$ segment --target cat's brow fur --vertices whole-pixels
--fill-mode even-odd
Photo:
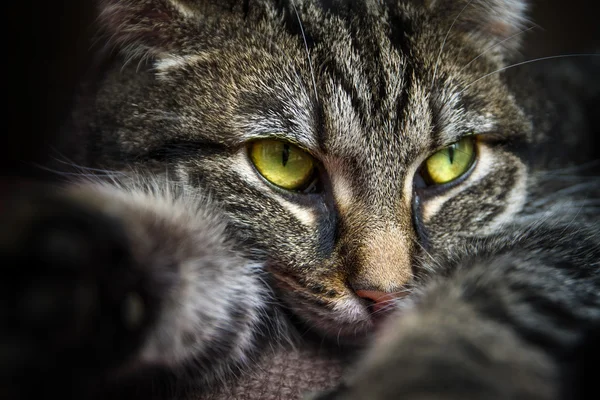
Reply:
[[[598,180],[574,173],[561,180],[560,169],[598,157],[587,144],[594,131],[584,110],[600,93],[597,79],[583,84],[573,77],[599,70],[593,59],[582,67],[564,66],[543,75],[529,65],[496,73],[517,55],[519,32],[527,27],[526,4],[519,0],[355,1],[304,1],[100,0],[99,22],[106,49],[120,52],[98,85],[84,91],[67,130],[73,133],[60,149],[78,164],[124,172],[131,177],[104,183],[76,183],[65,196],[123,225],[140,272],[165,285],[157,295],[151,327],[124,369],[147,364],[191,375],[195,366],[203,373],[190,381],[205,388],[252,360],[258,336],[279,340],[288,336],[278,303],[319,335],[360,343],[375,327],[367,302],[354,294],[358,290],[412,293],[395,304],[406,316],[388,324],[388,332],[359,371],[344,382],[334,398],[433,398],[507,398],[555,398],[560,390],[563,368],[588,323],[600,322]],[[266,182],[249,161],[247,143],[264,138],[276,138],[300,146],[319,162],[320,191],[305,194],[285,191]],[[427,156],[469,134],[477,137],[477,162],[462,181],[443,190],[414,187],[414,178]]]

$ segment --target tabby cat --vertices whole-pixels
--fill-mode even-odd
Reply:
[[[33,390],[30,371],[69,371],[71,387],[60,381],[63,398],[179,398],[189,387],[203,394],[244,373],[272,346],[300,339],[307,328],[321,340],[358,350],[359,359],[336,389],[316,395],[322,399],[554,399],[580,396],[581,355],[589,356],[600,319],[600,192],[594,148],[599,133],[595,106],[600,98],[599,59],[593,56],[512,66],[527,22],[524,0],[225,0],[99,0],[102,48],[115,51],[101,81],[85,85],[58,153],[69,183],[16,195],[2,224],[3,265],[18,276],[1,284],[8,301],[2,315],[7,330],[2,368],[11,365],[13,395]],[[363,356],[364,344],[374,344]]]

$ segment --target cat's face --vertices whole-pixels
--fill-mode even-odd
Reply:
[[[103,22],[118,45],[132,56],[151,55],[152,68],[133,65],[110,75],[98,98],[98,125],[103,127],[98,164],[115,166],[127,159],[165,171],[190,185],[208,189],[231,220],[230,231],[250,255],[265,261],[283,298],[309,325],[322,332],[349,338],[366,332],[374,325],[368,301],[356,295],[356,291],[402,292],[427,266],[427,252],[447,251],[465,237],[491,232],[520,210],[526,191],[526,167],[512,151],[511,144],[527,139],[529,126],[496,70],[500,68],[519,26],[523,5],[517,1],[439,1],[428,4],[371,1],[341,2],[332,1],[234,2],[163,0],[104,2]],[[458,147],[435,154],[459,141]],[[269,163],[269,156],[282,161]],[[438,159],[425,162],[434,153]]]

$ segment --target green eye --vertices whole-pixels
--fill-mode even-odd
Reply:
[[[473,137],[468,136],[453,144],[435,153],[426,160],[422,169],[422,173],[425,180],[430,184],[442,184],[450,182],[458,178],[467,172],[475,159],[475,147]]]
[[[294,145],[282,141],[268,140],[260,140],[252,143],[250,149],[250,157],[254,165],[260,174],[271,183],[287,190],[297,190],[302,189],[312,182],[313,174],[315,166],[315,162],[312,156]]]

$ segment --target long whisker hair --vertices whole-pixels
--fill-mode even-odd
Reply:
[[[542,57],[530,60],[520,62],[503,67],[489,73],[485,74],[466,85],[463,89],[463,91],[465,90],[474,84],[488,77],[503,71],[516,67],[536,62],[544,61],[548,60],[565,58],[572,57],[586,57],[593,56],[600,57],[600,53],[579,53],[577,54],[570,54]]]
[[[67,172],[56,169],[51,168],[37,163],[31,163],[31,165],[41,170],[52,173],[65,179],[66,182],[73,181],[73,178],[84,178],[90,181],[95,181],[102,177],[113,177],[116,173],[107,172],[103,174],[95,172],[85,173],[87,172]]]
[[[477,56],[472,59],[461,68],[458,72],[459,74],[466,69],[470,65],[475,61],[490,51],[506,42],[518,37],[531,30],[537,26],[533,25],[527,28],[523,29],[516,33],[492,45],[487,48]]]
[[[121,171],[93,168],[80,165],[73,162],[61,160],[56,158],[55,161],[73,168],[79,171],[84,174],[89,173],[101,176],[126,175]],[[77,173],[73,173],[63,172],[67,174],[77,175]],[[51,169],[47,168],[45,169],[51,172]],[[61,171],[56,171],[59,172]]]
[[[312,63],[309,50],[308,44],[305,33],[303,25],[296,6],[294,0],[292,0],[291,3],[297,18],[298,22],[301,32],[305,47],[308,62],[314,89],[315,97],[318,101],[318,97],[316,81]]]
[[[450,26],[444,38],[438,54],[434,69],[433,77],[432,79],[431,88],[429,89],[433,89],[437,73],[438,68],[444,48],[450,33],[452,29],[456,22],[469,5],[474,1],[470,0],[457,15]]]

